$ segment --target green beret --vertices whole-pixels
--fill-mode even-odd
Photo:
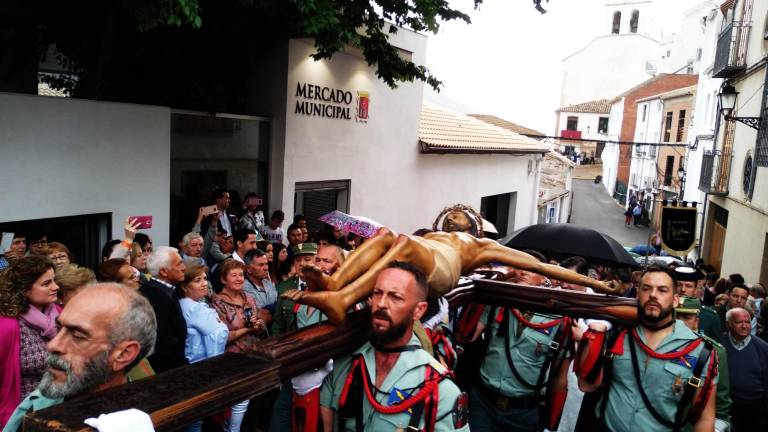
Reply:
[[[318,248],[317,243],[302,243],[295,245],[291,247],[292,254],[295,256],[308,254],[315,255],[317,254]]]
[[[699,299],[685,296],[681,296],[679,306],[675,310],[676,313],[691,314],[699,314],[701,307],[701,303]]]

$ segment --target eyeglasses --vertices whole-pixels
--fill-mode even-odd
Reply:
[[[50,256],[50,259],[53,261],[65,261],[69,259],[68,255],[63,253],[61,254],[59,254]]]

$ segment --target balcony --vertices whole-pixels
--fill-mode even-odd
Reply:
[[[732,21],[720,34],[718,38],[713,69],[713,77],[722,78],[730,78],[737,75],[746,69],[745,60],[745,51],[748,34],[749,22]]]
[[[699,190],[712,195],[728,195],[728,190],[729,175],[731,160],[731,155],[730,151],[725,152],[721,151],[705,151],[702,162],[702,166],[699,185]]]
[[[563,138],[572,139],[581,139],[581,131],[575,130],[561,130],[560,136]]]

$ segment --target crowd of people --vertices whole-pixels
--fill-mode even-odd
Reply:
[[[621,284],[624,297],[637,298],[637,325],[628,328],[608,322],[475,304],[452,310],[443,299],[428,298],[427,275],[407,261],[390,263],[378,274],[372,295],[352,308],[371,308],[371,339],[352,355],[285,381],[277,393],[233,404],[221,421],[203,418],[184,427],[185,431],[215,430],[236,431],[256,423],[269,431],[394,430],[557,431],[702,430],[768,430],[768,305],[765,288],[758,283],[749,284],[738,274],[722,277],[704,263],[640,269],[615,269],[572,256],[558,262],[530,249],[533,258],[600,280]],[[0,258],[0,422],[4,432],[21,430],[23,415],[76,397],[140,379],[229,352],[247,352],[267,338],[326,321],[323,311],[279,295],[292,290],[309,290],[304,272],[310,267],[331,277],[355,250],[365,246],[365,239],[330,226],[310,233],[305,216],[296,215],[284,231],[285,214],[277,209],[266,221],[258,194],[246,194],[240,215],[231,215],[229,193],[222,189],[213,193],[213,205],[200,208],[196,222],[175,247],[154,244],[133,219],[125,221],[124,238],[105,244],[96,271],[77,265],[65,244],[30,241],[20,232]],[[592,289],[521,269],[496,267],[494,271],[510,282],[587,292]],[[267,404],[268,418],[247,420],[247,414]]]

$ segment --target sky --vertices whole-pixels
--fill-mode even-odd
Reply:
[[[425,99],[460,112],[492,114],[510,121],[550,134],[555,130],[555,111],[559,104],[562,59],[587,45],[594,38],[608,33],[610,28],[605,7],[606,0],[553,0],[541,2],[547,13],[542,15],[535,10],[531,0],[484,0],[477,11],[472,0],[451,0],[450,6],[470,15],[472,24],[457,21],[442,23],[438,34],[428,34],[426,66],[444,83],[439,95],[425,85]],[[674,32],[682,18],[682,11],[700,0],[657,0],[655,16],[665,32]]]

